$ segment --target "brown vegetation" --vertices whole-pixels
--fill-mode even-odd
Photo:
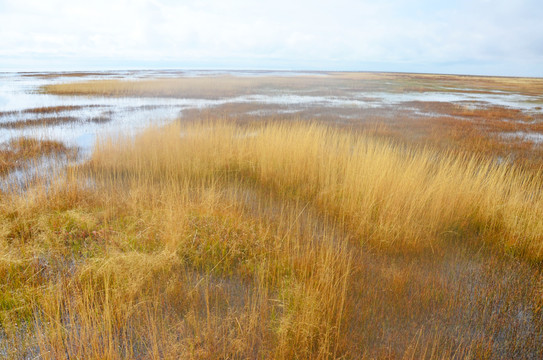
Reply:
[[[19,111],[10,111],[0,112],[0,117],[10,116],[14,115],[35,114],[50,114],[64,112],[74,111],[99,106],[97,105],[72,105],[68,106],[52,106],[33,108],[26,109]]]
[[[53,106],[34,108],[26,109],[21,112],[21,113],[28,114],[44,114],[57,113],[61,112],[78,110],[86,108],[94,107],[97,105],[84,105],[86,106],[78,105],[72,105],[70,106]]]
[[[22,76],[29,77],[49,78],[66,77],[77,77],[98,76],[102,76],[107,75],[112,73],[102,72],[47,72],[45,73],[22,73]]]
[[[345,79],[361,80],[370,81],[375,80],[382,83],[391,82],[397,91],[436,91],[441,92],[454,91],[478,93],[494,93],[502,91],[519,93],[529,95],[535,95],[540,96],[543,92],[543,78],[533,78],[486,76],[462,75],[432,74],[400,73],[378,73],[349,72],[345,73],[332,73],[337,77]]]
[[[433,115],[427,116],[406,115],[395,117],[377,117],[372,120],[358,125],[363,128],[373,128],[378,129],[379,134],[388,138],[404,141],[408,143],[426,144],[439,149],[449,149],[460,152],[480,154],[497,159],[510,162],[527,169],[538,171],[543,169],[543,144],[538,143],[512,135],[519,133],[534,134],[543,134],[543,114],[529,114],[520,110],[495,106],[487,108],[474,108],[448,103],[430,103],[420,102],[409,104]]]

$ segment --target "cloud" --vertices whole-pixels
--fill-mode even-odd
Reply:
[[[77,0],[0,0],[0,68],[7,68],[12,63],[27,66],[53,67],[57,65],[86,66],[93,62],[98,67],[124,63],[142,67],[168,65],[213,67],[306,68],[365,70],[364,66],[382,64],[382,70],[409,71],[461,72],[468,63],[471,72],[488,73],[490,63],[503,74],[512,75],[517,74],[543,76],[543,27],[541,6],[533,0],[503,1],[478,0],[451,2],[420,0],[413,1],[397,0],[385,2],[344,0],[330,1],[221,1],[215,0],[185,1],[163,0],[96,0],[92,2]]]

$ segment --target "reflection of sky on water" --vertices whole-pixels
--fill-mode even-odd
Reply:
[[[4,177],[0,179],[0,190],[4,190],[16,188],[23,189],[30,184],[33,179],[48,180],[55,178],[70,160],[65,156],[59,156],[53,157],[47,156],[43,156],[31,161],[26,166],[13,170]]]
[[[543,143],[543,134],[537,133],[531,133],[520,131],[516,132],[510,133],[505,133],[501,135],[506,139],[513,139],[518,140],[518,139],[532,142],[536,144],[540,144]]]
[[[536,112],[543,112],[541,108],[537,108],[542,106],[543,96],[532,96],[506,92],[494,93],[445,92],[417,92],[395,93],[387,93],[381,92],[379,93],[371,93],[371,97],[376,97],[382,99],[383,103],[387,103],[392,105],[399,104],[403,102],[417,101],[426,102],[450,102],[457,103],[472,102],[473,107],[477,105],[482,106],[501,106]],[[363,96],[367,94],[360,94]]]

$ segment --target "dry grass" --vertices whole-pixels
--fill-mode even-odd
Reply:
[[[192,358],[196,359],[239,358],[316,359],[335,358],[536,358],[542,356],[543,323],[542,306],[543,279],[539,264],[543,257],[541,177],[477,157],[402,145],[374,137],[320,125],[276,123],[240,126],[218,121],[154,128],[133,139],[115,139],[99,143],[90,163],[71,171],[47,187],[32,187],[24,195],[7,193],[0,200],[0,356],[7,358]]]
[[[436,155],[433,150],[408,148],[362,135],[355,135],[324,126],[314,125],[308,126],[302,123],[277,125],[271,124],[240,129],[230,125],[212,124],[196,127],[186,141],[176,141],[182,129],[169,129],[171,139],[165,139],[166,134],[140,138],[134,149],[123,151],[130,144],[121,144],[119,152],[123,158],[110,157],[111,149],[106,152],[96,152],[94,160],[109,170],[138,167],[158,178],[163,178],[162,171],[171,171],[168,176],[181,176],[184,172],[195,173],[199,178],[233,173],[288,196],[309,201],[324,213],[356,233],[358,237],[382,244],[412,244],[417,247],[433,240],[441,232],[463,226],[489,236],[494,233],[504,244],[527,245],[526,254],[536,259],[543,255],[543,244],[540,235],[539,211],[543,210],[541,200],[539,176],[530,176],[512,166],[502,165],[474,156],[462,156],[446,153]],[[515,228],[521,224],[532,224],[534,228]],[[507,219],[509,213],[516,213],[510,224]],[[489,227],[478,228],[484,224],[493,225]]]

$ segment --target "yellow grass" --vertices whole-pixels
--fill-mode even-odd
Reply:
[[[113,359],[130,358],[261,358],[290,359],[365,358],[484,358],[529,354],[542,355],[533,332],[542,330],[540,293],[532,286],[543,280],[531,266],[509,262],[508,255],[536,264],[543,258],[543,205],[540,176],[529,175],[508,165],[499,165],[483,159],[402,146],[394,143],[321,125],[282,123],[241,127],[218,120],[153,128],[134,138],[109,139],[98,144],[90,162],[45,187],[35,187],[24,193],[5,194],[0,201],[0,357]],[[511,311],[504,303],[531,311],[531,323],[525,326],[512,319],[506,332],[503,323]],[[519,277],[508,287],[500,270]]]
[[[226,124],[210,122],[186,127],[174,125],[164,130],[150,130],[133,143],[122,142],[97,150],[93,158],[94,170],[117,174],[129,173],[137,178],[173,179],[234,179],[276,192],[283,197],[306,201],[335,222],[346,227],[362,242],[371,242],[385,246],[430,246],[446,233],[457,233],[466,236],[476,236],[511,251],[520,252],[531,259],[540,260],[543,255],[543,199],[540,189],[540,178],[528,175],[508,165],[501,165],[472,156],[462,156],[444,153],[438,154],[428,149],[411,149],[365,135],[355,135],[326,126],[298,124],[275,124],[242,128]]]
[[[218,76],[216,77],[189,77],[166,79],[145,79],[136,81],[114,80],[98,80],[73,83],[65,83],[48,85],[43,88],[44,92],[60,95],[91,95],[114,96],[151,96],[193,98],[217,98],[231,96],[238,96],[250,94],[266,89],[281,87],[304,88],[308,86],[314,87],[325,82],[321,77],[313,76],[305,76],[293,78],[277,77],[248,77]]]

